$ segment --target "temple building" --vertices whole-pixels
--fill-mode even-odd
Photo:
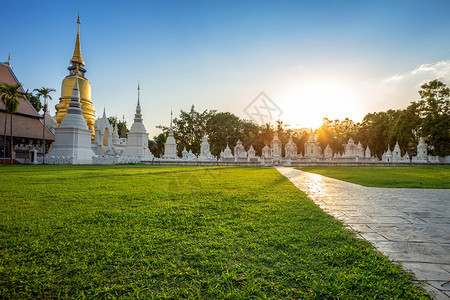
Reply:
[[[56,114],[54,117],[57,122],[57,126],[60,126],[61,121],[67,113],[67,108],[71,100],[73,85],[74,87],[76,75],[78,77],[78,81],[81,103],[82,114],[86,121],[88,127],[92,132],[91,140],[95,140],[95,131],[94,127],[95,117],[95,110],[92,105],[91,96],[91,87],[87,78],[85,77],[86,69],[84,68],[85,64],[82,58],[81,52],[80,33],[80,19],[78,15],[77,23],[78,25],[74,51],[72,59],[70,60],[71,66],[68,67],[69,73],[62,82],[61,95],[59,102],[55,107],[56,109]]]
[[[3,159],[4,144],[3,137],[5,122],[5,117],[7,118],[6,135],[6,149],[5,158],[14,157],[16,162],[27,163],[31,161],[30,151],[34,149],[41,154],[43,150],[43,144],[44,126],[42,117],[35,109],[27,99],[18,99],[19,103],[17,112],[12,115],[12,125],[13,147],[11,152],[11,146],[10,139],[11,133],[10,128],[11,114],[6,114],[6,110],[2,101],[0,101],[0,160]],[[12,85],[16,85],[20,82],[15,75],[11,67],[10,56],[7,63],[0,63],[0,84],[4,83]],[[53,123],[46,118],[45,135],[46,153],[55,139],[54,135],[52,131]],[[22,94],[26,94],[24,88],[20,86],[19,90]],[[50,116],[47,112],[46,117]]]
[[[123,150],[121,146],[120,140],[118,136],[117,126],[113,128],[108,119],[106,115],[106,109],[104,109],[103,116],[97,119],[94,124],[95,132],[95,139],[92,146],[95,154],[100,155],[120,155]]]

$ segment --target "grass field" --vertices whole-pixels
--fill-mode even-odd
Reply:
[[[409,166],[405,167],[302,167],[297,169],[314,173],[337,179],[362,185],[370,187],[405,188],[450,188],[450,166]]]
[[[354,233],[343,229],[340,223],[324,213],[273,168],[106,166],[0,166],[0,299],[55,298],[197,298],[222,299],[267,298],[350,299],[363,298],[428,299],[423,289],[412,284],[410,275],[375,251],[368,242],[356,238]]]

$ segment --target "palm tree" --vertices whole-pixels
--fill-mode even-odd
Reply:
[[[46,121],[45,116],[47,109],[47,99],[53,100],[52,99],[52,97],[50,95],[51,92],[55,92],[56,91],[55,89],[42,87],[41,89],[34,89],[33,91],[37,92],[36,98],[37,97],[39,100],[42,96],[44,98],[43,113],[44,124],[43,129],[43,164],[45,164],[45,150],[46,152],[45,145],[45,137]]]
[[[5,117],[4,139],[3,156],[3,162],[5,165],[6,153],[6,134],[7,118],[7,114],[11,114],[10,129],[11,154],[11,158],[10,163],[13,164],[13,159],[12,155],[13,149],[13,140],[12,121],[13,113],[17,112],[18,107],[19,103],[18,99],[24,99],[24,96],[22,92],[20,92],[21,83],[16,84],[14,85],[10,85],[4,82],[0,87],[0,93],[2,102],[4,103],[6,112]]]

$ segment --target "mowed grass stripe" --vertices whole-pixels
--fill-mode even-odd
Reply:
[[[446,189],[450,188],[450,166],[406,166],[402,167],[301,167],[297,169],[318,174],[337,179],[370,187],[405,188],[442,188]]]
[[[237,299],[250,298],[383,298],[428,299],[423,289],[412,284],[410,275],[375,251],[368,242],[357,239],[352,232],[343,229],[342,224],[326,214],[273,168],[110,166],[7,166],[0,169],[0,298],[24,299],[29,298],[106,298],[129,297],[178,299],[183,298]]]

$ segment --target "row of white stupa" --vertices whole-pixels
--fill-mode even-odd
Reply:
[[[76,78],[66,115],[61,122],[59,127],[54,128],[55,136],[55,141],[52,145],[48,155],[45,155],[45,163],[50,164],[105,164],[128,163],[140,163],[145,160],[152,160],[153,156],[148,147],[148,134],[143,123],[140,106],[139,93],[134,122],[131,127],[127,138],[119,138],[117,127],[113,129],[106,117],[105,110],[102,118],[100,118],[94,123],[95,133],[95,141],[91,141],[92,132],[88,129],[87,124],[82,114],[78,84],[78,78]],[[33,150],[34,163],[42,163],[43,157],[37,157],[37,150]]]
[[[78,80],[75,80],[71,100],[67,109],[67,114],[63,119],[59,127],[55,129],[55,141],[50,150],[49,155],[45,155],[45,162],[49,164],[102,164],[137,163],[155,161],[176,163],[177,162],[199,162],[250,163],[273,164],[283,163],[287,164],[307,162],[380,162],[377,158],[371,155],[369,147],[363,148],[360,142],[356,145],[351,137],[345,146],[343,154],[337,153],[333,155],[333,151],[329,145],[323,151],[311,134],[304,147],[306,154],[298,153],[297,145],[293,141],[291,136],[285,147],[285,157],[282,156],[282,143],[276,132],[269,146],[263,148],[261,157],[257,156],[252,145],[247,151],[240,140],[234,148],[234,156],[228,145],[220,154],[218,159],[210,153],[210,146],[206,136],[202,139],[200,152],[198,156],[184,148],[181,158],[177,154],[177,145],[173,134],[172,119],[170,123],[169,134],[165,144],[163,158],[155,158],[148,148],[148,134],[144,125],[140,108],[139,89],[138,87],[138,99],[134,121],[128,133],[128,138],[120,137],[116,126],[112,127],[107,118],[105,110],[102,117],[96,120],[94,125],[95,131],[95,141],[91,141],[91,133],[82,115],[78,85]],[[403,157],[397,142],[393,151],[388,150],[383,154],[381,162],[407,163],[411,162],[424,163],[439,163],[438,157],[428,156],[426,143],[421,139],[418,146],[418,154],[411,159],[407,153]],[[35,163],[41,163],[43,158],[37,158],[37,150],[33,150]]]
[[[247,152],[240,139],[234,148],[234,155],[229,145],[220,153],[218,161],[227,163],[240,163],[249,162],[266,164],[282,163],[289,164],[315,162],[335,162],[340,163],[363,162],[380,162],[380,160],[371,154],[369,147],[363,148],[362,143],[355,144],[351,137],[348,142],[344,147],[344,154],[336,153],[333,156],[333,151],[329,145],[323,151],[312,134],[304,145],[305,154],[298,154],[298,148],[290,135],[289,141],[285,146],[285,157],[282,156],[282,143],[276,131],[273,138],[270,143],[270,147],[266,145],[262,150],[262,157],[257,156],[252,144]],[[198,157],[190,151],[189,152],[184,148],[181,158],[177,156],[176,149],[176,142],[173,136],[172,124],[171,124],[168,138],[165,145],[165,152],[163,159],[169,159],[173,161],[217,161],[217,159],[210,152],[210,146],[205,135],[201,144],[201,150]],[[440,162],[437,156],[431,156],[427,155],[427,145],[421,138],[417,148],[418,150],[417,156],[410,157],[407,152],[402,157],[400,148],[397,142],[393,151],[391,151],[389,145],[387,151],[383,154],[381,162],[392,163],[438,163]]]

